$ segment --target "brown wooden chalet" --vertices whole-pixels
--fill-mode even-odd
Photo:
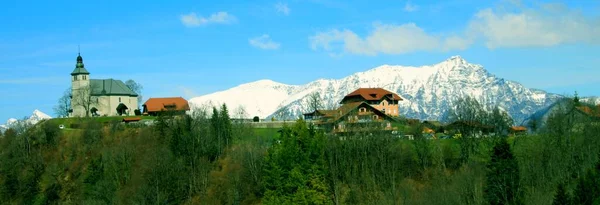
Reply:
[[[304,115],[304,119],[308,121],[315,120],[320,120],[324,118],[329,118],[333,116],[335,114],[336,110],[315,110],[315,111],[308,113],[302,114]]]
[[[340,104],[344,104],[356,102],[364,102],[377,109],[383,113],[387,115],[394,116],[399,116],[398,102],[404,100],[396,94],[382,88],[359,88],[344,97],[340,103]]]
[[[354,102],[350,103],[347,103],[343,105],[334,112],[324,116],[315,124],[329,131],[336,133],[354,133],[359,132],[382,131],[390,131],[394,129],[390,123],[396,120],[390,116],[371,106],[365,102]]]
[[[398,102],[402,100],[398,95],[381,88],[359,88],[344,97],[340,103],[341,105],[337,110],[316,110],[312,112],[304,114],[304,120],[313,121],[319,127],[331,132],[336,133],[373,132],[371,131],[390,131],[395,130],[390,123],[396,120],[392,116],[398,116]]]

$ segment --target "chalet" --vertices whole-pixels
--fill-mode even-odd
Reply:
[[[396,117],[399,116],[398,102],[403,100],[400,96],[387,90],[380,88],[360,88],[347,95],[341,100],[340,104],[344,104],[358,102],[364,102],[376,109],[387,115]]]
[[[512,126],[510,129],[510,133],[514,135],[521,135],[527,133],[527,128],[523,126]]]
[[[185,112],[190,110],[190,108],[187,100],[186,100],[181,97],[171,97],[167,98],[151,98],[146,101],[143,105],[143,111],[144,115],[150,115],[155,116],[162,112],[168,111],[177,114],[185,114]]]
[[[582,114],[582,115],[587,117],[592,120],[600,120],[600,105],[598,105],[593,107],[587,106],[580,106],[576,107],[576,109],[577,113]]]
[[[308,113],[302,114],[304,115],[304,119],[308,121],[315,120],[320,120],[324,118],[329,118],[333,116],[335,114],[336,110],[315,110],[315,111]]]
[[[365,102],[351,102],[343,105],[334,112],[327,115],[318,122],[316,124],[335,133],[350,133],[363,132],[377,130],[391,131],[395,129],[390,123],[395,121],[395,119]]]
[[[443,132],[444,125],[441,122],[437,121],[426,121],[428,120],[422,122],[423,126],[430,129],[435,131],[437,133]]]

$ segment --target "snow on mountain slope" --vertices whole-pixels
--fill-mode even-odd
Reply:
[[[237,108],[242,107],[249,116],[258,116],[265,117],[273,113],[282,106],[281,103],[290,97],[294,93],[299,86],[287,85],[269,80],[260,80],[255,82],[244,84],[224,91],[218,92],[203,96],[191,98],[189,101],[192,107],[209,106],[219,106],[225,103],[230,111]]]
[[[472,64],[459,56],[454,56],[437,64],[418,67],[404,66],[383,65],[364,72],[359,72],[341,79],[320,79],[304,85],[287,85],[266,80],[245,84],[228,90],[194,98],[189,101],[195,104],[201,104],[211,101],[222,103],[226,102],[229,107],[243,106],[251,116],[284,118],[293,119],[308,111],[307,103],[309,94],[314,93],[319,93],[325,108],[334,109],[339,106],[339,102],[344,96],[360,87],[381,87],[397,93],[406,100],[400,102],[399,111],[404,117],[433,120],[441,120],[445,118],[447,111],[451,109],[454,101],[461,97],[470,96],[489,106],[497,105],[509,112],[517,124],[538,110],[548,106],[561,97],[555,94],[550,94],[540,90],[528,89],[518,83],[499,78],[487,72],[482,65]]]
[[[49,119],[53,118],[52,117],[36,109],[35,109],[29,117],[22,120],[18,120],[14,118],[12,118],[8,119],[6,123],[2,125],[0,125],[0,132],[2,132],[20,123],[24,123],[27,124],[32,125],[36,124],[42,120]]]

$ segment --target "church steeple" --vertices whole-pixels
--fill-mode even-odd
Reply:
[[[85,69],[82,57],[81,56],[79,52],[76,61],[77,61],[76,66],[76,67],[71,74],[73,76],[83,74],[89,75],[90,73]]]

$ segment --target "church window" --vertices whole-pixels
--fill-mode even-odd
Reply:
[[[119,102],[121,102],[121,97],[117,98],[119,99]]]
[[[77,76],[74,76],[74,80],[76,81],[77,80]]]

